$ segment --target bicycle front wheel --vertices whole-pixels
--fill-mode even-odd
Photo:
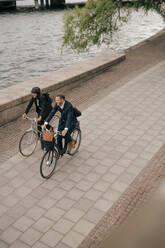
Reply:
[[[75,128],[72,133],[71,135],[72,139],[74,141],[74,145],[73,149],[69,152],[68,150],[68,154],[72,156],[76,153],[77,153],[78,150],[80,146],[81,142],[81,130],[79,128]]]
[[[33,154],[36,148],[38,141],[38,136],[36,132],[32,130],[28,131],[26,131],[22,136],[19,143],[19,150],[22,155],[26,157],[28,157]]]
[[[40,165],[40,173],[43,178],[48,179],[52,176],[55,170],[57,164],[58,158],[58,154],[56,150],[51,150],[53,151],[46,151],[46,152],[43,157]]]

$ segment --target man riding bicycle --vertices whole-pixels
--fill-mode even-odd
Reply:
[[[52,102],[51,98],[50,98],[48,93],[46,93],[42,94],[40,88],[38,87],[33,87],[31,91],[32,97],[29,102],[27,106],[24,115],[23,113],[23,118],[27,118],[26,117],[31,108],[34,102],[36,109],[36,111],[38,115],[37,121],[38,125],[38,130],[41,131],[41,125],[43,125],[45,120],[50,113],[52,109]],[[38,134],[39,136],[39,133]]]
[[[72,140],[71,135],[76,125],[77,119],[74,113],[74,111],[73,107],[71,103],[65,100],[65,96],[63,95],[57,95],[56,98],[56,104],[55,106],[49,115],[46,119],[44,125],[42,126],[43,130],[45,128],[58,110],[61,114],[61,116],[59,120],[58,131],[61,132],[61,135],[58,135],[57,139],[58,147],[60,155],[63,155],[66,151],[68,146],[68,150],[69,152],[73,149],[74,145],[74,140]],[[63,137],[65,140],[65,144],[63,148],[62,141]]]

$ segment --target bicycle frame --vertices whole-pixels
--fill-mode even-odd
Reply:
[[[31,125],[29,129],[25,130],[28,132],[29,131],[33,131],[37,133],[37,132],[41,134],[42,134],[42,131],[38,130],[37,125],[38,127],[37,121],[36,123],[36,118],[35,118],[28,117],[24,118],[31,121]],[[40,124],[39,126],[41,126]]]

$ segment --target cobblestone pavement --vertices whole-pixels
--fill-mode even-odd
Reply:
[[[106,72],[94,78],[80,84],[76,85],[72,88],[64,88],[56,92],[59,93],[62,91],[66,96],[74,105],[79,106],[81,110],[83,110],[100,99],[107,95],[114,90],[128,82],[128,81],[134,79],[138,75],[150,68],[161,61],[165,59],[165,47],[164,43],[165,37],[165,32],[162,32],[162,35],[158,35],[155,39],[149,40],[143,44],[134,48],[129,49],[126,53],[127,59],[123,62],[111,68]],[[22,134],[27,128],[29,124],[28,122],[24,122],[19,119],[18,120],[1,127],[0,128],[0,152],[1,150],[0,163],[1,163],[8,159],[12,156],[18,152],[18,145],[17,145]]]
[[[120,197],[133,181],[142,171],[164,143],[165,139],[165,86],[164,82],[165,74],[165,61],[162,61],[115,90],[94,104],[90,106],[83,112],[83,116],[81,120],[81,125],[83,136],[81,148],[79,153],[73,157],[66,156],[59,161],[57,170],[50,180],[45,181],[41,178],[39,172],[39,168],[42,151],[38,150],[32,157],[25,159],[18,154],[5,161],[0,167],[0,247],[21,248],[47,248],[51,247],[62,248],[73,248],[78,247],[106,213]]]

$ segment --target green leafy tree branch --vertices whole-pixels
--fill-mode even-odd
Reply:
[[[132,8],[137,9],[143,8],[146,12],[150,10],[155,10],[162,15],[165,16],[165,12],[163,4],[165,4],[165,0],[134,0],[128,4],[123,4],[123,0],[88,0],[84,8],[80,8],[77,6],[72,10],[67,11],[64,17],[64,24],[63,47],[68,47],[78,52],[84,51],[88,51],[91,46],[95,45],[99,46],[103,43],[109,44],[111,42],[113,35],[124,23],[128,21],[130,10]]]

